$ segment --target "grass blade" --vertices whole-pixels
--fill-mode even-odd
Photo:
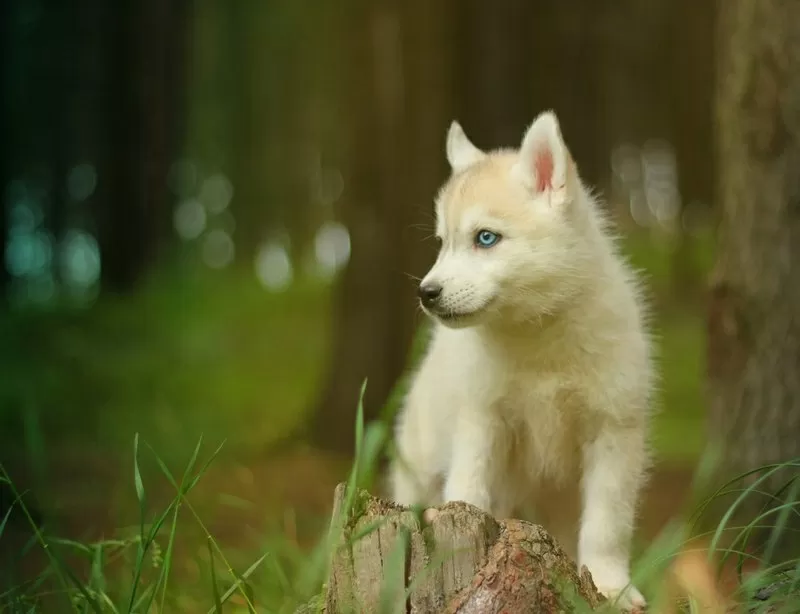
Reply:
[[[146,500],[144,487],[139,466],[139,433],[137,432],[134,436],[134,481],[137,498],[140,506],[140,520],[141,532],[140,537],[144,539],[144,526],[145,504]]]
[[[139,585],[146,552],[149,545],[149,541],[145,536],[145,506],[146,502],[145,491],[139,466],[139,432],[134,434],[134,482],[136,493],[140,508],[139,541],[137,549],[137,557],[134,572],[134,576],[129,599],[127,612],[132,613],[136,602],[136,595]]]
[[[106,587],[105,578],[103,572],[103,544],[97,544],[94,548],[94,555],[92,559],[92,563],[90,573],[90,581],[89,586],[94,588],[98,593],[105,593]]]
[[[164,557],[161,570],[156,588],[161,587],[161,596],[159,608],[159,612],[165,612],[164,608],[166,601],[166,595],[169,576],[171,566],[175,540],[177,531],[177,525],[180,503],[176,502],[174,508],[171,528],[166,551]],[[145,611],[149,611],[152,602],[151,601]]]
[[[210,558],[210,567],[212,591],[214,599],[214,610],[215,614],[222,614],[222,603],[218,588],[214,560],[214,554],[210,538],[207,541],[207,545]]]
[[[12,513],[20,499],[20,496],[16,496],[9,506],[0,524],[0,537],[2,537],[7,523]]]
[[[165,463],[152,448],[148,445],[160,469],[167,479],[179,493],[173,501],[172,510],[172,522],[167,547],[158,580],[151,597],[145,607],[148,612],[160,587],[161,592],[159,611],[163,613],[166,600],[166,595],[177,530],[177,524],[181,503],[181,496],[187,492],[186,483],[196,463],[204,439],[201,435],[182,477],[180,485],[176,484],[175,480]]]
[[[362,383],[357,409],[355,433],[356,437],[355,448],[356,446],[356,453],[346,487],[345,501],[342,510],[344,519],[349,517],[353,506],[357,489],[361,466],[362,456],[364,425],[364,419],[363,400],[367,384],[367,378]]]
[[[369,489],[373,484],[379,456],[384,449],[390,434],[389,426],[381,422],[376,422],[369,425],[364,436],[357,483],[359,487]]]
[[[199,454],[203,441],[203,436],[201,435],[198,440],[198,442],[188,463],[181,480],[181,484],[185,484],[187,481],[197,461]]]
[[[250,566],[234,583],[229,589],[224,592],[220,599],[221,603],[225,603],[232,595],[241,589],[242,583],[252,575],[269,555],[269,553],[265,553]],[[207,614],[215,614],[215,609],[213,607]]]
[[[364,431],[364,414],[363,401],[366,389],[367,380],[366,377],[361,386],[357,408],[355,431],[355,440],[356,452],[355,456],[357,464],[360,457],[361,450]]]
[[[20,504],[20,508],[33,532],[35,541],[41,545],[60,584],[65,595],[69,595],[69,585],[72,584],[81,594],[96,613],[100,614],[100,607],[88,592],[85,587],[77,578],[70,568],[66,566],[52,546],[45,537],[24,502],[21,498],[4,466],[0,463],[0,476],[9,486],[15,499]],[[73,610],[75,605],[71,603]]]

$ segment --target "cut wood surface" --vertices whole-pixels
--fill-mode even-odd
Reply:
[[[357,494],[351,512],[345,515],[331,563],[331,571],[325,594],[325,611],[329,614],[349,612],[433,613],[454,614],[575,612],[592,609],[604,602],[586,569],[579,573],[575,564],[541,526],[520,520],[498,521],[475,507],[458,502],[428,509],[421,516],[411,510],[374,497],[363,491]],[[335,490],[334,519],[344,510],[346,488],[342,483]]]

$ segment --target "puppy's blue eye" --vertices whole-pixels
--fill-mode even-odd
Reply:
[[[499,235],[491,231],[487,230],[481,230],[476,234],[475,241],[478,247],[488,248],[493,246],[499,241],[500,237]]]

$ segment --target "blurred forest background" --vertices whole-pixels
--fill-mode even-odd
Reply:
[[[0,4],[0,186],[2,190],[0,291],[0,460],[49,522],[78,537],[107,534],[134,522],[133,439],[136,432],[173,468],[186,462],[201,435],[210,447],[227,442],[195,495],[219,541],[233,549],[281,533],[303,542],[323,526],[334,483],[342,477],[353,449],[355,409],[362,380],[369,378],[364,411],[371,420],[394,408],[425,325],[415,303],[415,282],[434,258],[432,197],[447,173],[443,144],[448,123],[457,118],[478,147],[517,146],[528,123],[542,110],[553,107],[584,179],[602,195],[624,235],[624,249],[647,274],[663,378],[655,436],[658,486],[645,509],[644,526],[657,527],[679,503],[707,437],[705,393],[708,277],[715,257],[718,171],[714,125],[718,6],[710,0],[557,0],[349,0],[341,3],[306,0],[157,0],[77,1],[7,0]]]

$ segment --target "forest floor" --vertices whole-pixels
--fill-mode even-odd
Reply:
[[[227,561],[217,560],[218,569],[230,565],[240,573],[264,553],[270,553],[263,570],[253,577],[255,599],[279,606],[285,586],[277,586],[281,575],[291,576],[303,554],[308,553],[327,527],[335,484],[345,480],[351,463],[346,459],[331,457],[301,446],[270,457],[230,460],[223,455],[210,465],[187,499],[196,512],[202,524],[186,510],[182,511],[170,575],[171,595],[180,611],[204,611],[213,604],[210,588],[209,533]],[[126,538],[135,533],[139,522],[132,463],[123,468],[89,450],[64,450],[64,454],[53,455],[48,501],[57,512],[53,519],[58,535],[85,544],[104,539]],[[657,464],[644,494],[636,543],[649,544],[675,515],[685,511],[694,470],[691,463],[670,461]],[[142,454],[143,479],[147,500],[147,517],[166,508],[176,491],[146,461],[146,454]],[[2,538],[10,548],[4,551],[16,550],[31,534],[17,518],[12,532]],[[45,560],[42,552],[35,549],[24,561],[24,573],[35,573]],[[123,569],[121,583],[129,582]],[[161,554],[167,545],[160,541]]]

